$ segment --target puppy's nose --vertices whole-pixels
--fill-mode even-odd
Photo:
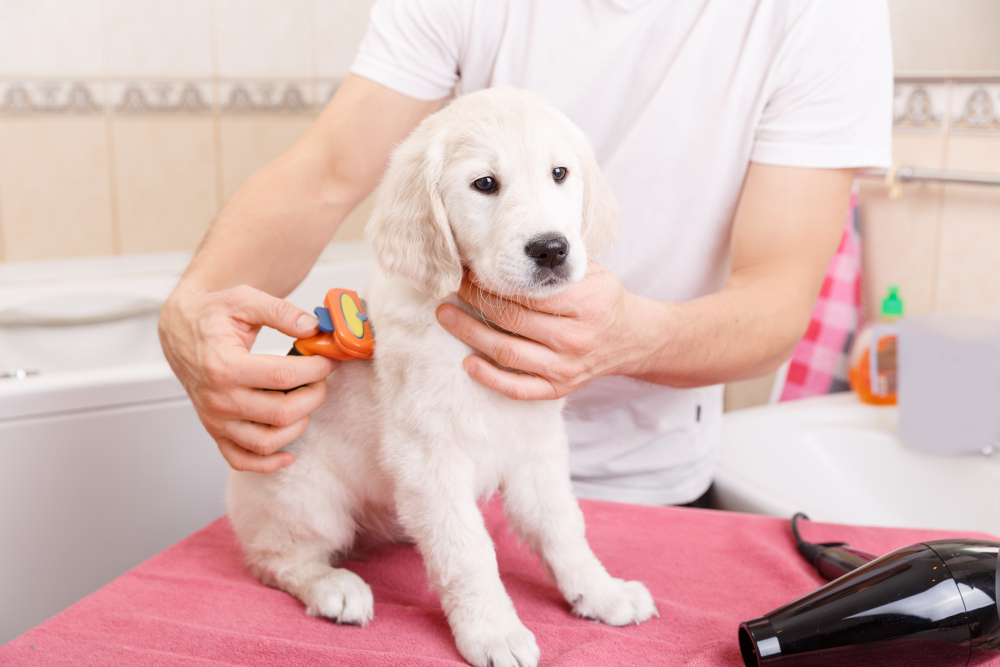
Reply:
[[[569,248],[567,240],[562,236],[548,235],[531,240],[525,247],[526,254],[531,257],[540,268],[547,268],[554,269],[564,263],[567,257]]]

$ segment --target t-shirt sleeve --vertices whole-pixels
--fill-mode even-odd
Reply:
[[[758,127],[751,159],[763,164],[826,168],[865,167],[888,167],[892,164],[891,151],[893,77],[888,11],[884,0],[826,0],[817,3],[791,25],[774,70],[773,86]]]
[[[379,0],[372,8],[369,26],[350,71],[412,98],[428,101],[440,99],[449,95],[458,79],[460,54],[463,48],[465,13],[472,3],[462,0]]]

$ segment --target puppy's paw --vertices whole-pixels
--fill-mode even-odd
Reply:
[[[492,618],[481,619],[474,628],[453,628],[457,647],[462,656],[474,667],[536,667],[540,659],[540,653],[534,636],[516,617],[504,623]]]
[[[658,615],[658,611],[651,595],[644,585],[637,581],[626,581],[609,577],[602,585],[589,587],[573,604],[573,612],[582,617],[594,619],[613,626],[619,626],[646,621],[654,615]]]
[[[357,575],[345,569],[335,569],[314,582],[307,596],[306,605],[306,613],[311,616],[328,618],[342,624],[354,624],[363,626],[373,619],[373,597],[369,586]]]

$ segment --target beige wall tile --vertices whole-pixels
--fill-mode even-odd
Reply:
[[[228,199],[250,175],[277,157],[303,135],[312,122],[312,118],[279,116],[225,117],[220,118],[221,158],[224,197]],[[370,216],[375,201],[370,194],[349,215],[340,226],[333,237],[333,242],[362,239],[365,224]]]
[[[938,310],[1000,318],[1000,272],[997,267],[1000,256],[1000,190],[982,186],[949,185],[945,189],[941,245],[940,276],[937,286]],[[951,136],[946,168],[959,171],[974,171],[1000,174],[1000,137]]]
[[[934,310],[938,238],[940,233],[942,186],[929,184],[904,184],[901,198],[890,199],[885,184],[862,180],[859,200],[863,241],[863,287],[868,316],[876,317],[888,284],[899,284],[909,314],[925,313]],[[894,162],[908,166],[939,169],[943,166],[946,137],[939,135],[896,133],[893,140]]]
[[[312,124],[312,118],[308,116],[263,116],[231,117],[223,116],[220,120],[222,189],[224,198],[228,199],[250,175],[276,158],[296,142]]]
[[[316,34],[317,38],[317,77],[341,79],[346,76],[369,23],[369,14],[374,0],[356,0],[349,2],[342,0],[317,0]]]
[[[105,0],[109,74],[114,76],[210,77],[212,72],[211,0]]]
[[[100,76],[103,72],[100,15],[100,0],[0,0],[0,75],[47,76]]]
[[[193,249],[203,236],[218,207],[217,196],[213,122],[211,118],[118,118],[113,121],[115,167],[122,253]]]
[[[950,170],[983,172],[994,174],[1000,174],[1000,133],[990,135],[969,135],[951,136],[948,145],[948,153],[945,167]]]
[[[776,374],[772,373],[765,376],[742,381],[733,382],[726,385],[724,395],[724,411],[729,412],[768,404]]]
[[[945,137],[941,135],[919,134],[914,134],[907,131],[899,131],[893,133],[893,159],[896,164],[914,167],[936,169],[944,167],[947,147],[944,141]]]
[[[62,117],[58,118],[0,119],[0,224],[3,230],[5,259],[20,260],[108,254],[113,253],[113,243],[106,122],[103,118]]]
[[[310,78],[314,76],[313,37],[315,7],[313,0],[285,0],[278,2],[271,0],[216,0],[216,41],[218,53],[218,75],[224,77],[279,77]]]
[[[1000,49],[996,48],[1000,40],[1000,3],[995,0],[889,0],[895,70],[897,74],[916,72],[1000,71]]]

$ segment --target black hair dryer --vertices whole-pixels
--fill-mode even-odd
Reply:
[[[738,634],[741,653],[746,667],[897,667],[966,667],[1000,663],[1000,609],[998,605],[998,558],[1000,542],[961,539],[930,541],[910,546],[868,562],[870,555],[839,544],[814,545],[801,541],[794,522],[792,527],[801,551],[827,578],[846,572],[821,588],[759,618],[741,623]]]

